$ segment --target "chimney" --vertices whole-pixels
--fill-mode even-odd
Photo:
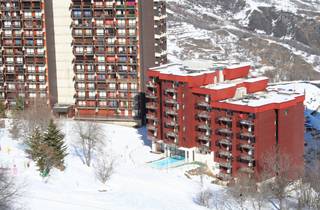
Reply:
[[[224,81],[224,79],[223,68],[220,68],[219,71],[219,83],[225,82]]]

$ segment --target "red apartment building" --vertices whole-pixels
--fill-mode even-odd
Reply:
[[[187,161],[199,161],[206,162],[215,172],[220,179],[227,180],[241,173],[250,174],[258,174],[261,168],[259,162],[265,153],[275,145],[279,145],[281,151],[291,156],[297,165],[303,165],[304,143],[304,95],[297,93],[293,90],[289,91],[267,87],[269,79],[265,77],[253,78],[248,77],[250,66],[245,65],[231,66],[222,65],[217,67],[203,61],[195,63],[189,62],[184,65],[172,64],[150,69],[148,73],[147,91],[146,95],[147,99],[147,124],[148,136],[152,143],[152,150],[170,155],[183,155]]]
[[[1,42],[0,59],[0,101],[3,101],[8,107],[16,105],[17,98],[22,98],[26,105],[36,98],[49,98],[48,81],[48,74],[47,61],[45,23],[44,0],[0,0],[0,17],[1,21],[0,28],[0,38]]]

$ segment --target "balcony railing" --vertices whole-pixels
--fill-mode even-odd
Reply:
[[[206,124],[201,124],[196,127],[200,130],[204,130],[208,131],[211,130],[210,126]]]
[[[210,116],[209,112],[201,112],[197,114],[198,118],[209,119],[212,117]]]
[[[165,122],[165,125],[168,127],[178,127],[178,123],[175,121],[172,120],[170,121]]]
[[[166,109],[165,113],[168,115],[175,116],[179,115],[178,114],[176,109]]]
[[[232,156],[232,154],[230,152],[226,151],[219,151],[218,154],[220,157],[229,158],[233,157]]]
[[[222,117],[218,117],[217,120],[218,122],[231,123],[232,123],[232,118],[224,116],[220,116]]]
[[[231,162],[219,162],[219,166],[224,168],[231,169],[232,167],[232,166]]]
[[[239,157],[239,161],[240,160],[248,162],[254,162],[255,160],[253,156],[249,155],[242,155]]]
[[[152,131],[156,131],[157,129],[157,127],[153,125],[147,125],[147,129]]]
[[[177,104],[177,101],[173,99],[166,99],[165,102],[167,104]]]
[[[210,104],[206,102],[198,102],[197,105],[198,107],[209,108],[210,106]]]
[[[146,98],[153,99],[157,99],[157,96],[155,94],[151,93],[146,93]]]
[[[227,136],[232,135],[232,130],[231,130],[228,128],[220,128],[216,130],[217,132],[217,134],[220,134],[229,135]]]
[[[240,120],[239,124],[240,122],[240,125],[253,126],[254,124],[255,123],[251,120],[249,119],[245,120]]]
[[[176,138],[178,137],[177,133],[175,132],[167,132],[166,135],[167,137]]]
[[[167,88],[169,89],[165,89],[165,94],[172,93],[176,93],[177,91],[173,88]]]
[[[146,117],[146,119],[151,120],[155,120],[153,121],[157,120],[157,117],[155,115],[151,114],[147,114]]]
[[[218,139],[218,144],[228,146],[232,146],[232,143],[230,139],[220,139],[219,141]]]
[[[151,82],[147,82],[146,87],[151,88],[156,88],[157,87],[156,84],[155,84]]]
[[[198,135],[197,139],[198,137],[198,140],[205,141],[210,141],[211,140],[210,136],[206,135]]]
[[[255,135],[253,133],[249,132],[241,132],[240,135],[241,138],[248,139],[254,139],[255,137]]]
[[[240,149],[253,150],[254,148],[252,145],[248,144],[240,144],[239,147]]]
[[[156,110],[157,108],[157,104],[152,102],[150,102],[146,104],[146,108],[149,109],[151,109]]]

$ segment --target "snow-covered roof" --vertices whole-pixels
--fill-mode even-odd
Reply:
[[[214,84],[210,84],[202,87],[209,89],[216,90],[224,89],[232,87],[234,87],[239,84],[247,82],[250,83],[252,83],[268,79],[267,77],[257,77],[255,78],[240,78],[232,80],[226,80],[223,82],[218,83]]]
[[[171,74],[179,76],[195,76],[200,75],[205,73],[214,72],[214,67],[213,69],[214,64],[212,61],[204,60],[192,60],[188,61],[184,61],[183,63],[178,63],[168,64],[153,68],[151,68],[151,70],[158,71],[161,73],[166,74]]]
[[[241,98],[235,99],[236,98],[228,99],[221,102],[226,102],[231,104],[240,105],[244,105],[252,107],[258,107],[270,104],[277,103],[281,103],[291,101],[295,99],[296,97],[304,95],[302,94],[304,93],[300,93],[293,90],[289,90],[283,91],[276,89],[271,89],[269,90],[246,95]]]
[[[151,70],[158,71],[164,74],[171,74],[179,76],[195,76],[216,71],[217,70],[222,70],[226,68],[232,69],[250,65],[249,63],[231,63],[227,61],[226,62],[222,62],[216,63],[210,60],[196,59],[198,60],[189,60],[181,61],[180,63],[176,63],[168,64],[157,67],[151,68]]]

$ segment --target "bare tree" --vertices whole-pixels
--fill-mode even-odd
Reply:
[[[213,197],[213,194],[211,190],[209,189],[204,189],[206,190],[201,190],[196,196],[195,201],[198,205],[203,206],[207,208],[210,208],[210,202]]]
[[[40,129],[41,131],[45,131],[49,123],[50,119],[52,119],[52,113],[50,108],[48,104],[47,103],[46,99],[39,98],[35,98],[24,110],[16,112],[14,114],[11,127],[10,132],[13,138],[18,138],[23,137],[25,141],[27,138],[36,127]]]
[[[279,209],[281,210],[285,208],[285,203],[286,199],[290,196],[295,189],[295,185],[297,181],[302,175],[302,169],[299,165],[295,164],[291,156],[290,156],[283,151],[281,151],[279,147],[275,145],[275,147],[265,153],[263,156],[261,166],[260,164],[262,170],[260,174],[261,175],[260,179],[265,180],[263,183],[263,188],[265,189],[265,193],[269,195],[271,199],[277,200],[279,205]]]
[[[80,158],[83,163],[90,167],[93,155],[93,153],[99,149],[99,147],[103,146],[104,144],[104,137],[103,130],[100,124],[99,124],[95,122],[77,122],[77,123],[74,128],[75,132],[78,134],[78,138],[76,138],[74,142],[74,146],[73,146],[76,153]]]
[[[109,180],[114,171],[115,159],[110,155],[103,154],[99,154],[94,164],[95,172],[95,174],[98,180],[102,182],[104,184]]]
[[[315,210],[320,209],[320,165],[318,162],[315,167],[311,169],[308,169],[308,170],[304,177],[298,184],[296,192],[297,194],[298,205],[298,209],[306,209]]]
[[[267,194],[265,190],[264,183],[258,183],[258,181],[254,178],[256,177],[249,176],[246,174],[239,174],[239,175],[235,180],[228,189],[229,194],[231,195],[238,205],[240,209],[245,209],[245,202],[246,202],[251,205],[253,209],[255,209],[260,210],[263,206],[266,200]]]
[[[2,169],[0,169],[0,209],[6,210],[10,210],[13,209],[12,203],[13,204],[15,200],[16,198],[17,200],[18,194],[18,189],[15,184],[14,185],[13,179],[9,178],[9,176],[7,172]]]

